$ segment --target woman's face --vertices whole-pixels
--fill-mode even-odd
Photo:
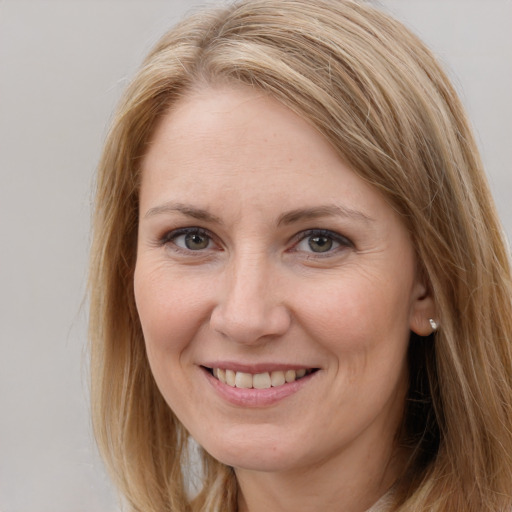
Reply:
[[[414,252],[406,229],[382,196],[346,166],[316,130],[278,102],[250,89],[223,87],[191,93],[160,121],[143,163],[140,197],[140,219],[135,282],[135,296],[152,372],[163,397],[194,438],[217,459],[234,467],[265,471],[282,471],[314,465],[338,457],[372,454],[377,447],[391,443],[402,414],[407,382],[406,354],[411,330],[427,335],[431,302],[417,277]]]

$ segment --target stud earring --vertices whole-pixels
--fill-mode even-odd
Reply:
[[[438,329],[438,324],[435,320],[431,318],[430,320],[429,318],[429,322],[433,332],[436,332]]]

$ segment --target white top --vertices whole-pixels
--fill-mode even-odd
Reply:
[[[393,494],[390,490],[382,497],[371,507],[365,512],[387,512],[392,502]]]

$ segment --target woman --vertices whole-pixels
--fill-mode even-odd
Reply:
[[[364,4],[340,0],[241,0],[229,7],[193,14],[161,39],[128,89],[109,133],[99,171],[91,279],[92,394],[95,430],[100,448],[113,476],[133,510],[226,511],[292,510],[373,511],[503,511],[512,506],[512,313],[509,257],[470,130],[458,98],[429,51],[398,22]],[[198,442],[202,468],[197,492],[191,491],[191,438]]]

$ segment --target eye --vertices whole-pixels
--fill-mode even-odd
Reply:
[[[169,232],[163,237],[162,241],[163,245],[171,243],[179,249],[186,251],[200,251],[211,248],[213,241],[211,236],[203,229],[195,227],[183,228]]]
[[[319,229],[314,229],[303,232],[299,234],[299,240],[292,250],[297,251],[321,254],[327,254],[337,252],[340,248],[347,247],[353,247],[352,242],[345,237],[339,234],[329,230]]]
[[[313,252],[317,252],[321,253],[326,252],[330,250],[335,246],[336,246],[336,242],[331,238],[327,236],[323,235],[316,235],[307,237],[304,241],[299,244],[300,246],[306,240],[308,246]]]

